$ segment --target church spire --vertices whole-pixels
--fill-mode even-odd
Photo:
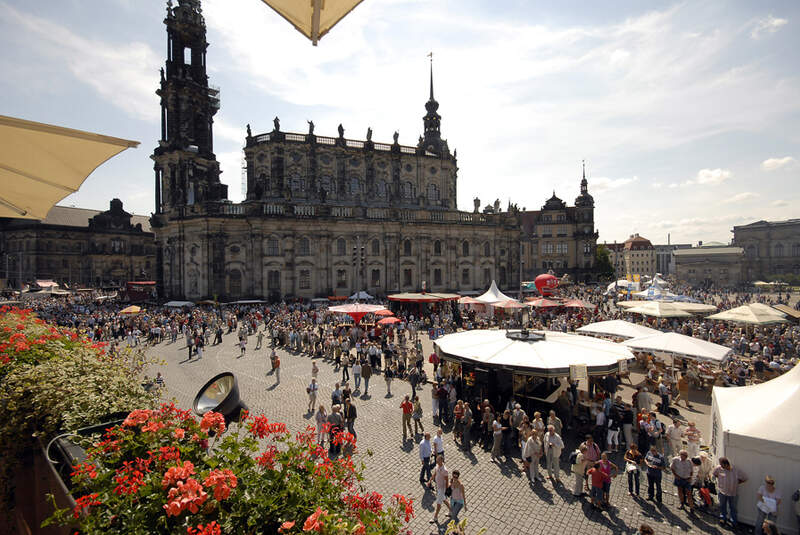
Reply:
[[[429,101],[435,101],[434,97],[433,80],[432,61],[432,57],[433,53],[432,52],[429,54],[430,60],[430,92]]]
[[[434,97],[432,64],[433,54],[432,52],[427,55],[430,59],[430,86],[429,99],[425,105],[427,113],[423,118],[424,128],[424,133],[421,141],[417,147],[421,150],[431,152],[438,155],[448,152],[445,144],[441,138],[440,125],[441,117],[437,112],[439,104]]]
[[[589,194],[588,189],[588,182],[586,178],[585,164],[585,160],[582,160],[582,179],[580,183],[580,195],[576,198],[575,205],[579,207],[593,207],[594,205],[593,197]]]
[[[581,195],[585,195],[588,194],[588,183],[586,178],[585,167],[585,160],[582,160],[582,178],[580,190],[581,191]]]

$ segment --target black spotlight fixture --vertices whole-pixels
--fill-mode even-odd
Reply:
[[[239,420],[242,410],[248,410],[247,404],[240,400],[237,378],[230,372],[224,372],[217,375],[210,380],[200,389],[193,402],[193,410],[199,417],[210,411],[221,413],[225,417],[226,424]]]

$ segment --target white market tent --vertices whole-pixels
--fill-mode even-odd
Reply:
[[[485,293],[475,298],[475,300],[479,301],[486,304],[490,304],[500,302],[504,302],[513,300],[514,299],[502,293],[498,288],[494,280],[492,280],[490,287]]]
[[[660,334],[660,331],[641,325],[622,320],[609,320],[592,323],[577,329],[576,332],[583,334],[590,334],[615,337],[628,339],[633,338],[651,335]]]
[[[350,296],[350,299],[361,299],[370,300],[375,298],[371,295],[365,291],[361,291],[357,292]]]
[[[194,306],[194,303],[190,301],[171,301],[164,303],[164,306],[169,307],[173,307],[178,308],[183,307]]]
[[[780,533],[798,533],[794,516],[794,504],[790,498],[795,489],[800,488],[800,430],[797,416],[800,412],[800,366],[796,366],[791,370],[776,378],[761,384],[743,387],[714,387],[712,393],[711,450],[716,459],[723,456],[728,457],[734,465],[742,468],[749,480],[739,487],[738,519],[752,525],[755,520],[757,492],[766,475],[772,475],[776,480],[776,487],[782,491],[782,501],[777,522]]]
[[[733,354],[733,349],[696,338],[672,332],[633,338],[620,344],[639,351],[645,351],[657,354],[668,354],[674,356],[710,361],[720,364]]]
[[[638,298],[651,299],[662,299],[676,297],[677,295],[664,288],[656,286],[652,286],[640,292],[635,292],[632,294]]]
[[[616,290],[615,288],[619,290],[626,290],[630,287],[631,291],[637,291],[641,290],[639,282],[635,282],[629,281],[625,279],[619,279],[618,281],[610,283],[607,287],[606,294],[608,294]]]
[[[649,286],[651,288],[661,289],[666,290],[669,286],[668,282],[663,279],[660,273],[656,273],[653,279],[650,281]]]
[[[713,312],[717,310],[717,306],[702,303],[688,302],[667,299],[662,301],[663,302],[670,303],[680,309],[693,314],[699,314]],[[648,304],[649,301],[636,300],[634,301],[622,301],[615,304],[619,308],[628,309]]]
[[[649,301],[641,305],[627,309],[626,312],[640,314],[660,318],[678,318],[689,317],[692,315],[681,308],[676,304],[668,302],[658,301]]]
[[[434,342],[438,355],[442,358],[493,367],[509,369],[519,372],[542,377],[564,377],[570,375],[570,366],[586,366],[588,375],[604,375],[610,373],[616,373],[619,369],[619,362],[634,359],[633,353],[629,349],[613,342],[580,335],[549,331],[531,331],[528,340],[515,336],[520,331],[508,332],[501,330],[471,330],[443,336]]]
[[[714,314],[706,318],[709,319],[756,325],[764,325],[780,323],[786,323],[785,314],[769,306],[759,303],[752,303]]]

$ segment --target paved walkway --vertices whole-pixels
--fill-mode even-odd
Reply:
[[[446,433],[446,465],[461,472],[467,495],[468,517],[473,528],[486,526],[488,534],[540,534],[551,535],[635,533],[640,523],[649,522],[659,534],[711,533],[716,534],[731,533],[728,529],[719,527],[714,516],[701,514],[693,518],[677,508],[677,494],[670,475],[664,475],[664,506],[656,507],[650,502],[629,497],[624,476],[613,479],[611,495],[612,509],[603,512],[593,511],[586,499],[575,499],[568,488],[547,483],[532,485],[515,460],[498,465],[491,462],[489,455],[476,446],[470,455],[456,449],[450,433]],[[181,407],[190,408],[197,390],[215,374],[231,370],[238,379],[242,398],[254,413],[263,413],[273,420],[285,422],[295,431],[314,421],[306,412],[307,400],[305,389],[311,378],[311,359],[279,351],[282,369],[280,386],[269,374],[269,346],[254,351],[255,337],[250,337],[246,357],[238,358],[235,335],[225,335],[222,344],[205,348],[203,359],[187,361],[187,351],[181,338],[176,344],[163,343],[151,349],[152,354],[167,361],[159,370],[165,378],[168,397],[175,397]],[[409,443],[403,444],[399,404],[403,395],[411,392],[408,383],[395,380],[392,386],[393,397],[387,397],[384,379],[377,374],[371,381],[369,398],[355,400],[359,416],[356,422],[359,452],[356,457],[365,464],[365,485],[386,495],[402,493],[414,498],[416,515],[410,526],[414,534],[439,533],[432,523],[434,494],[425,491],[418,481],[420,463],[417,450]],[[331,391],[341,376],[324,360],[318,358],[320,391],[319,399],[329,408]],[[425,430],[432,430],[430,395],[422,395]],[[562,469],[566,467],[569,448],[565,448],[562,458]],[[574,438],[567,434],[568,447],[574,448]],[[564,472],[561,479],[567,484],[573,478]],[[426,356],[432,344],[425,335]],[[613,460],[623,466],[620,452]],[[643,492],[646,496],[646,481],[643,476]],[[740,509],[751,504],[739,504]]]

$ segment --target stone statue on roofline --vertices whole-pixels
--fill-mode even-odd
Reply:
[[[479,213],[480,209],[480,199],[477,197],[476,196],[473,200],[474,208],[474,213]]]
[[[314,128],[315,126],[313,120],[307,120],[308,126],[308,133],[309,135],[313,135],[314,133]]]
[[[276,116],[273,121],[274,125],[274,130],[275,132],[279,132],[280,130],[280,121],[278,117]]]
[[[370,142],[372,141],[372,131],[371,127],[368,127],[366,136],[366,140]]]
[[[399,132],[397,131],[395,131],[393,135],[394,144],[397,145],[398,143],[399,136]]]
[[[344,128],[342,124],[340,123],[338,126],[339,139],[344,137]]]

